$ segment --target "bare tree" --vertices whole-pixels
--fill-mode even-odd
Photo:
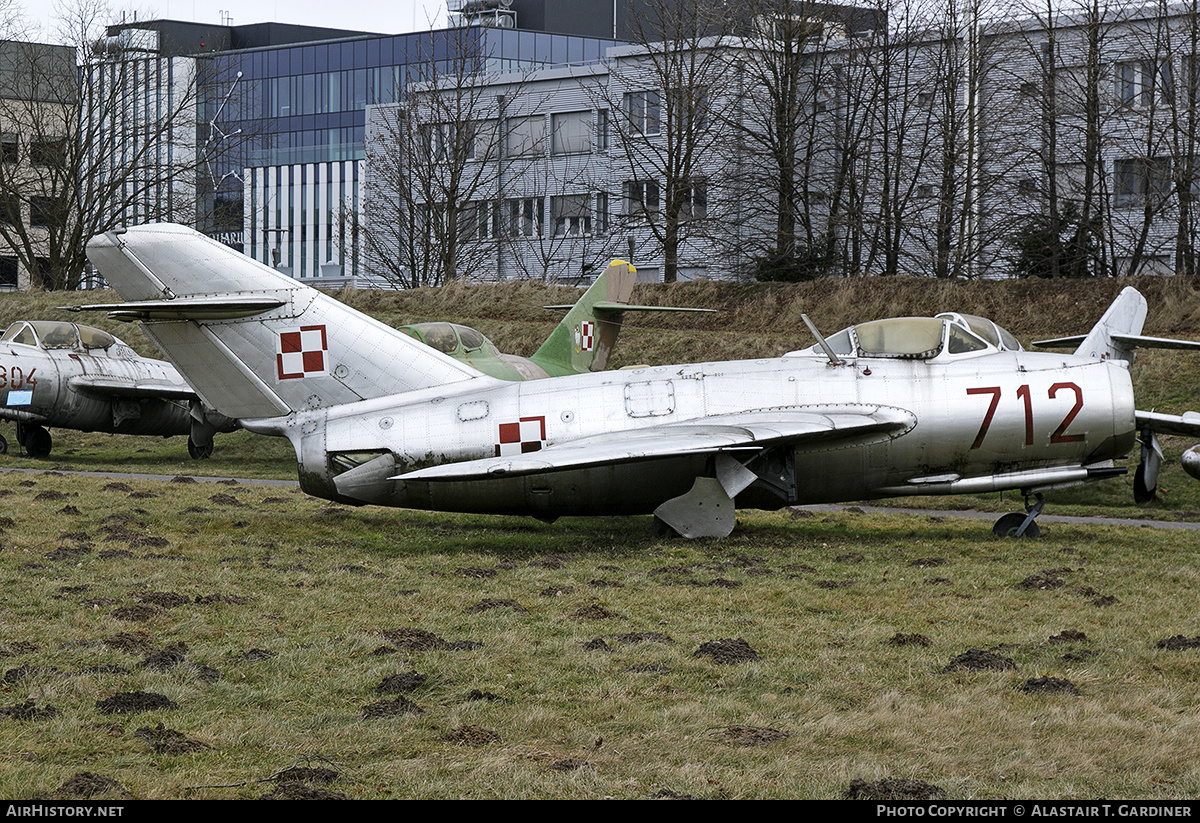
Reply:
[[[716,221],[710,206],[710,192],[717,184],[706,161],[711,157],[724,157],[721,108],[731,103],[725,80],[724,45],[716,35],[725,30],[726,21],[717,5],[704,0],[653,0],[630,9],[628,38],[637,48],[612,62],[609,75],[591,89],[598,108],[608,112],[608,128],[624,168],[621,190],[609,194],[624,203],[622,218],[631,231],[645,230],[663,252],[663,282],[674,282],[678,277],[681,250],[689,240],[709,236]]]
[[[830,122],[827,112],[835,105],[834,84],[838,52],[846,29],[865,24],[859,14],[822,3],[790,0],[750,0],[740,9],[744,17],[734,22],[736,37],[725,52],[728,76],[738,81],[736,103],[720,112],[735,137],[736,161],[732,166],[731,195],[738,204],[739,224],[769,226],[768,233],[740,232],[733,238],[742,252],[748,241],[759,279],[796,279],[822,275],[830,264],[828,224],[823,218],[828,206],[828,192],[819,181]]]
[[[505,103],[518,94],[524,79],[518,75],[503,84],[485,73],[489,63],[484,29],[461,27],[430,32],[407,61],[408,81],[397,90],[397,104],[377,107],[371,112],[367,152],[370,174],[365,195],[369,211],[356,229],[373,273],[402,288],[432,286],[479,274],[494,264],[504,221],[500,191],[513,141],[545,137],[518,131],[527,124],[512,117]]]
[[[5,122],[4,162],[0,162],[0,187],[5,197],[0,213],[0,239],[10,248],[37,288],[66,289],[78,287],[86,265],[85,249],[89,238],[124,224],[169,219],[191,223],[195,218],[197,154],[195,148],[198,59],[158,56],[136,38],[152,36],[151,32],[105,38],[101,24],[109,10],[94,0],[82,0],[61,12],[60,46],[8,42],[1,58],[11,69],[0,74],[0,118]],[[148,98],[145,90],[166,81],[171,94]]]

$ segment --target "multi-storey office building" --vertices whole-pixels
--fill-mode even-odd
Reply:
[[[74,49],[60,46],[0,40],[0,222],[0,290],[26,289],[50,268],[50,232],[59,231],[63,200],[70,195],[59,172],[77,102]]]
[[[468,190],[415,192],[409,197],[427,227],[454,225],[459,276],[576,278],[613,255],[629,256],[646,276],[748,276],[777,266],[802,276],[886,274],[956,277],[1081,273],[1195,272],[1200,182],[1200,14],[1195,7],[1120,8],[1112,4],[1097,16],[974,20],[931,16],[912,26],[839,26],[814,13],[782,44],[780,26],[685,46],[716,55],[682,83],[666,74],[662,56],[681,48],[614,47],[601,63],[481,79],[502,107],[480,112],[480,120],[501,124],[478,129],[472,155],[461,167],[473,184]],[[799,55],[787,99],[771,84],[791,51]],[[388,145],[388,127],[379,127],[368,144]],[[784,131],[777,129],[781,107],[793,113]]]
[[[614,41],[594,37],[488,26],[396,35],[385,35],[273,24],[209,26],[171,21],[150,21],[110,27],[110,44],[91,71],[113,72],[131,62],[148,66],[139,77],[197,77],[195,134],[186,141],[197,162],[192,190],[195,213],[173,210],[173,219],[192,223],[253,257],[301,277],[362,277],[362,253],[356,238],[362,194],[366,106],[394,102],[405,85],[470,63],[475,70],[492,73],[542,64],[596,61]],[[134,109],[162,107],[172,86],[153,80],[133,85],[142,91]],[[520,23],[521,2],[505,10],[508,23]],[[143,210],[129,220],[169,218]],[[611,29],[611,17],[590,26]],[[546,2],[522,1],[535,10]]]

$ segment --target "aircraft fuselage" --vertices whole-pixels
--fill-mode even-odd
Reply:
[[[615,461],[608,465],[466,480],[387,479],[426,467],[517,453],[529,454],[563,441],[606,443],[651,427],[756,413],[805,411],[820,414],[885,412],[903,423],[886,432],[805,441],[766,450],[786,477],[774,489],[757,482],[736,496],[738,507],[774,508],[795,503],[830,502],[912,494],[940,494],[1014,488],[1039,488],[1088,480],[1088,469],[1125,455],[1135,442],[1133,390],[1128,370],[1120,363],[1068,355],[1014,351],[939,355],[931,360],[851,357],[834,366],[824,356],[805,351],[778,358],[656,367],[564,377],[549,381],[506,383],[485,378],[246,423],[253,430],[288,436],[297,450],[302,485],[308,493],[336,500],[423,509],[541,516],[649,513],[665,501],[685,493],[697,476],[712,475],[709,454]],[[373,459],[379,468],[359,471],[353,482],[338,483],[339,474]]]

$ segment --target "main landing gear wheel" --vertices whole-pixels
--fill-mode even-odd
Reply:
[[[23,444],[28,456],[39,458],[48,456],[52,448],[52,438],[48,431],[39,425],[26,428]]]
[[[6,439],[0,434],[0,455],[7,454],[8,450],[8,443]]]
[[[202,445],[197,445],[189,436],[188,443],[188,452],[192,459],[197,460],[206,459],[210,458],[214,450],[214,446],[212,442]]]
[[[653,537],[657,539],[676,539],[681,537],[680,533],[655,514],[653,521]]]

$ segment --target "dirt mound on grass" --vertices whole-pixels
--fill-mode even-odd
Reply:
[[[1018,668],[1012,659],[995,653],[977,649],[971,649],[966,652],[955,657],[942,671],[949,672],[963,670],[1012,670]]]
[[[87,772],[80,772],[71,777],[45,799],[64,800],[83,800],[95,798],[101,795],[118,799],[128,799],[132,797],[126,789],[114,779],[103,775]]]
[[[707,657],[718,663],[729,664],[756,661],[760,659],[758,654],[743,638],[732,638],[706,642],[693,653],[692,658]]]
[[[912,779],[887,779],[871,782],[856,779],[851,781],[849,788],[843,795],[842,799],[855,800],[942,800],[948,796],[944,790],[935,785]]]

